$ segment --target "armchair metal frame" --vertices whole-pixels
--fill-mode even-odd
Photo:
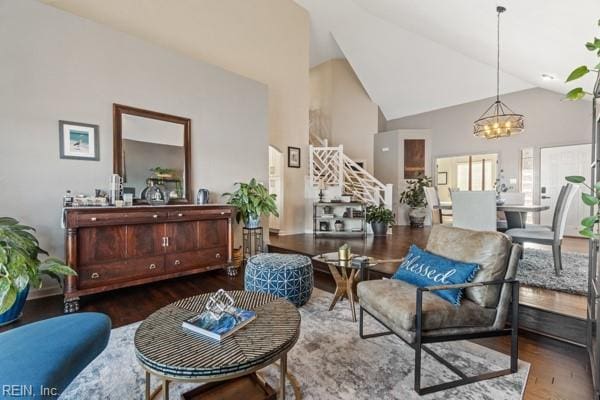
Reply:
[[[361,305],[359,315],[359,336],[364,339],[394,334],[414,349],[415,353],[414,380],[414,389],[419,395],[423,395],[514,373],[518,371],[518,336],[519,318],[518,314],[519,292],[519,281],[511,279],[441,286],[419,287],[416,293],[416,318],[414,343],[409,343],[385,324],[366,310]],[[422,324],[422,317],[423,293],[449,289],[462,289],[471,287],[495,285],[503,285],[510,284],[512,291],[512,311],[510,320],[511,324],[510,328],[458,334],[434,335],[423,335]],[[473,376],[468,376],[459,369],[428,348],[424,344],[433,343],[504,336],[511,336],[510,368],[485,373]],[[421,387],[421,360],[423,350],[461,378],[459,379],[426,387]],[[389,331],[370,334],[363,334],[363,321],[365,312],[385,327]]]

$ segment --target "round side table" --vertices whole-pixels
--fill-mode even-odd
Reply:
[[[249,375],[279,360],[280,364],[280,378],[279,399],[285,399],[285,380],[287,369],[287,353],[296,344],[300,330],[300,315],[295,306],[288,301],[269,294],[240,291],[229,291],[237,307],[256,311],[257,315],[256,319],[243,328],[221,341],[217,341],[187,330],[182,327],[183,321],[203,311],[211,293],[204,294],[180,300],[158,310],[141,323],[136,332],[134,340],[136,357],[146,372],[145,395],[146,400],[154,398],[162,391],[163,399],[169,400],[169,383],[174,382],[196,382],[200,383],[219,382],[224,385],[236,378]],[[151,390],[151,375],[160,379],[163,383],[153,393]],[[190,398],[200,397],[201,390],[205,387],[215,388],[215,384],[203,386],[188,393],[195,392]]]

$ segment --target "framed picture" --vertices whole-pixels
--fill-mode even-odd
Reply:
[[[288,147],[288,167],[295,168],[299,168],[301,167],[301,163],[300,159],[301,155],[301,149],[297,147]]]
[[[438,172],[437,177],[437,184],[440,185],[447,185],[447,172]]]
[[[99,125],[87,124],[60,120],[59,123],[59,133],[60,155],[61,159],[93,160],[98,162],[99,158]]]

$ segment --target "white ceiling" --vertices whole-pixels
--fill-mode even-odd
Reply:
[[[311,67],[331,58],[346,57],[374,102],[378,104],[387,120],[495,96],[496,30],[496,4],[508,7],[501,20],[501,94],[538,86],[565,94],[574,84],[564,84],[564,79],[574,67],[584,64],[595,65],[598,59],[584,48],[584,43],[599,33],[596,23],[600,15],[600,2],[596,0],[505,0],[499,3],[493,0],[297,0],[311,14]],[[542,73],[556,75],[555,81],[546,81],[541,78]],[[590,88],[593,83],[591,76],[581,83]]]

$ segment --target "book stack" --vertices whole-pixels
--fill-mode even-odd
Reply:
[[[198,334],[220,341],[231,335],[248,324],[256,318],[256,312],[242,309],[237,307],[229,307],[226,311],[222,312],[220,316],[210,311],[205,311],[202,313],[186,320],[182,324],[183,328]]]

